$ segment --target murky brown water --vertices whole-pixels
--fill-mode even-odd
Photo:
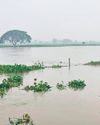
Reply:
[[[9,91],[7,95],[2,99],[0,99],[0,125],[7,125],[8,121],[8,117],[16,117],[20,116],[24,113],[29,113],[31,116],[36,125],[100,125],[100,75],[99,77],[100,71],[100,67],[96,67],[86,66],[78,65],[80,66],[72,66],[70,70],[66,67],[67,68],[55,69],[47,69],[39,71],[32,72],[26,73],[23,75],[24,79],[23,83],[25,84],[23,85],[32,84],[34,78],[38,78],[38,80],[42,80],[46,81],[53,86],[52,91],[43,94],[42,92],[41,94],[30,92],[26,92],[22,90],[15,88]],[[62,61],[66,63],[69,56],[71,59],[72,64],[77,64],[87,62],[91,60],[100,60],[100,47],[63,47],[61,48],[7,48],[0,48],[0,63],[3,64],[21,63],[26,64],[31,64],[37,60],[44,61],[45,64],[51,64],[57,62]],[[57,82],[63,81],[66,83],[71,80],[73,80],[74,79],[80,79],[85,80],[85,81],[87,85],[84,90],[80,91],[75,91],[68,88],[65,90],[61,91],[57,90],[55,86]],[[7,76],[1,74],[0,79],[1,80]]]

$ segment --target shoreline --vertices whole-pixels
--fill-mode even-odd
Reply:
[[[100,46],[100,44],[83,44],[85,45],[79,44],[68,44],[64,45],[66,44],[62,45],[64,44],[60,45],[56,45],[48,44],[50,45],[46,44],[42,44],[44,45],[15,45],[17,46],[9,45],[0,45],[0,48],[9,47],[64,47],[77,46]]]

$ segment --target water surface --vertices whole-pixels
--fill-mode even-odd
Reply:
[[[52,91],[50,91],[46,93],[42,93],[26,92],[20,89],[15,88],[10,90],[4,98],[0,99],[0,125],[7,125],[8,119],[8,117],[16,117],[20,116],[24,113],[29,113],[31,116],[36,125],[100,125],[100,75],[99,77],[100,71],[100,67],[87,66],[81,65],[76,66],[72,65],[70,71],[68,67],[59,69],[48,69],[37,71],[27,73],[23,74],[24,82],[23,80],[24,85],[32,84],[34,79],[34,78],[38,78],[38,80],[43,80],[48,82],[52,87]],[[28,64],[26,65],[32,64],[37,61],[43,61],[45,65],[51,65],[55,63],[57,63],[61,61],[67,64],[68,63],[68,59],[70,56],[71,60],[71,64],[82,64],[92,60],[100,60],[100,47],[88,47],[84,46],[86,47],[64,47],[30,48],[0,48],[0,64],[16,64],[14,63]],[[55,86],[57,82],[59,82],[63,80],[67,85],[68,81],[72,80],[74,79],[80,79],[85,80],[85,81],[87,85],[84,90],[79,91],[81,90],[75,91],[73,90],[68,88],[65,90],[61,91],[57,90]],[[0,75],[0,81],[7,76],[3,75]]]

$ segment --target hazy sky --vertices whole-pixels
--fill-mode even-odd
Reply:
[[[0,35],[9,30],[16,29],[24,30],[28,32],[31,36],[32,34],[33,39],[44,40],[49,40],[53,38],[63,39],[64,38],[68,38],[76,40],[100,40],[100,0],[0,0]]]

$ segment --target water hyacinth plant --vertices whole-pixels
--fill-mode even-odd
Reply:
[[[80,80],[73,80],[69,82],[68,81],[68,85],[71,89],[72,88],[76,90],[80,89],[84,89],[85,85],[86,87],[85,81],[83,81],[79,79]]]
[[[22,85],[23,78],[21,77],[23,76],[17,75],[13,75],[15,76],[11,76],[7,79],[7,83],[8,83],[10,87],[17,87],[21,85]]]
[[[22,77],[18,75],[13,75],[15,76],[11,76],[6,79],[3,79],[1,84],[0,85],[0,95],[2,98],[4,94],[5,95],[8,91],[10,88],[15,87],[20,87],[18,86],[22,85],[23,78]]]
[[[34,79],[34,85],[28,86],[25,87],[24,90],[29,91],[29,90],[33,90],[35,92],[44,92],[48,91],[51,87],[51,86],[47,84],[49,83],[42,81],[37,81],[37,79]]]

